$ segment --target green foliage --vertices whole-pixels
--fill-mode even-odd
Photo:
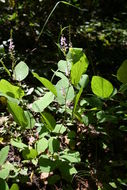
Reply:
[[[26,127],[28,124],[28,122],[23,109],[15,103],[11,102],[8,101],[8,111],[12,114],[14,119],[16,123],[22,127]]]
[[[47,92],[45,95],[37,100],[36,100],[32,103],[32,107],[33,111],[37,112],[41,112],[44,111],[44,110],[49,104],[53,102],[54,98],[54,94],[53,96],[52,92]]]
[[[2,166],[6,160],[8,155],[9,150],[9,146],[7,146],[3,148],[0,150],[0,166]]]
[[[127,82],[127,60],[125,60],[119,68],[117,72],[117,79],[124,84],[126,84]]]
[[[40,77],[39,76],[39,75],[33,72],[33,76],[36,78],[48,89],[56,96],[57,96],[56,90],[52,83],[48,80],[46,78]]]
[[[13,72],[13,76],[15,80],[20,81],[24,80],[27,76],[29,73],[29,69],[27,65],[25,64],[27,63],[25,63],[22,61],[18,63],[15,67]]]
[[[107,80],[101,77],[97,76],[94,76],[92,77],[91,86],[93,93],[102,98],[109,98],[111,95],[113,91],[113,87],[111,83]]]
[[[24,96],[24,92],[20,87],[13,85],[9,82],[6,80],[2,79],[0,82],[0,93],[7,95],[7,97],[10,97],[18,99],[22,98]]]
[[[23,85],[23,80],[27,77],[29,70],[28,66],[24,62],[20,62],[14,68],[13,73],[14,83],[18,82],[18,87],[3,79],[0,82],[0,92],[2,96],[7,99],[7,111],[11,115],[11,119],[5,120],[5,129],[1,128],[3,137],[0,138],[0,142],[3,143],[7,133],[9,139],[9,143],[13,151],[14,159],[9,157],[9,145],[2,148],[0,152],[0,187],[4,186],[5,190],[9,188],[4,180],[8,181],[8,178],[12,183],[10,189],[20,189],[20,187],[17,183],[17,181],[23,180],[22,184],[33,180],[32,175],[37,176],[41,174],[41,177],[47,180],[50,186],[60,182],[68,183],[64,187],[71,189],[71,183],[74,176],[77,177],[80,172],[79,168],[84,164],[83,169],[90,173],[90,167],[95,170],[96,166],[92,166],[91,161],[87,153],[86,146],[95,142],[93,137],[99,137],[99,148],[105,155],[108,150],[112,151],[112,149],[110,141],[111,135],[107,128],[111,128],[118,125],[118,132],[114,138],[119,138],[122,136],[122,132],[126,132],[126,125],[121,122],[122,121],[127,122],[127,112],[126,114],[127,103],[125,99],[127,87],[126,84],[126,76],[124,72],[126,69],[126,61],[121,65],[117,72],[117,79],[123,83],[119,88],[118,92],[109,81],[99,76],[91,76],[86,74],[89,63],[87,58],[81,48],[70,48],[64,59],[58,62],[58,68],[56,72],[54,72],[52,79],[56,78],[56,85],[54,85],[47,79],[38,75],[37,73],[33,72],[33,77],[39,80],[42,86],[30,88]],[[104,182],[104,187],[115,188],[119,185],[112,180],[105,184]],[[15,160],[15,150],[18,155],[19,164]],[[109,169],[104,168],[104,172],[108,175]],[[119,101],[119,93],[122,97],[124,101]],[[82,148],[85,149],[85,153],[81,152]],[[29,171],[33,172],[29,178]],[[13,159],[14,165],[11,163],[11,159]]]

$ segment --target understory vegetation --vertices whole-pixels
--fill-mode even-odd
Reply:
[[[109,2],[94,0],[80,1],[76,0],[66,1],[36,1],[22,1],[12,0],[8,1],[0,0],[0,88],[0,190],[21,190],[23,189],[42,190],[111,190],[115,189],[122,190],[127,189],[127,162],[126,158],[127,152],[127,30],[126,18],[127,3],[123,0],[120,5],[118,0],[113,3]]]

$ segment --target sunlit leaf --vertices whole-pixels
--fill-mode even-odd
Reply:
[[[12,114],[14,119],[17,124],[23,127],[25,127],[29,124],[28,123],[27,119],[24,113],[24,110],[19,106],[15,103],[8,101],[8,105],[7,108],[8,106],[8,111]]]
[[[13,72],[13,76],[15,80],[20,81],[24,80],[27,76],[29,73],[29,67],[26,65],[27,64],[22,61],[18,63],[15,67]]]
[[[37,150],[38,154],[39,154],[45,151],[48,147],[48,140],[46,138],[42,138],[38,140],[36,144],[37,148]]]
[[[11,83],[6,80],[2,79],[0,82],[0,93],[6,94],[6,95],[11,97],[14,98],[19,99],[23,97],[24,96],[24,92],[20,87],[12,85]]]
[[[26,148],[22,151],[22,155],[25,160],[30,160],[36,158],[38,154],[36,150],[32,148]]]
[[[38,74],[33,72],[33,76],[36,78],[48,89],[56,96],[57,96],[57,94],[55,86],[47,79],[43,77],[40,77]]]
[[[92,77],[91,86],[93,93],[102,98],[109,98],[111,95],[113,91],[113,89],[114,89],[112,84],[107,80],[99,76],[94,76]]]
[[[33,111],[37,112],[41,112],[44,111],[45,108],[49,106],[49,104],[53,102],[54,98],[54,96],[52,92],[47,92],[44,96],[33,102],[32,107]]]
[[[0,150],[0,165],[1,167],[6,160],[8,155],[9,150],[9,146],[6,146]]]
[[[87,69],[89,63],[87,58],[85,54],[84,54],[82,49],[80,48],[70,48],[69,50],[69,54],[68,56],[72,63],[71,72],[71,80],[72,84],[76,86],[78,84],[83,73],[85,73]]]

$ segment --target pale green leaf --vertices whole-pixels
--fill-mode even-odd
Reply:
[[[48,147],[48,140],[46,138],[42,138],[38,140],[36,144],[37,148],[37,150],[38,154],[39,154],[43,152],[45,152],[45,151]]]
[[[27,64],[22,61],[18,63],[15,67],[13,72],[13,76],[15,80],[20,81],[24,80],[27,76],[29,73],[29,67],[26,65]]]
[[[47,92],[44,96],[33,102],[32,107],[33,111],[37,112],[41,112],[44,111],[45,108],[49,106],[49,104],[53,102],[54,98],[54,96],[52,92]]]
[[[9,150],[9,146],[6,146],[0,150],[0,166],[2,166],[6,160],[8,155]]]

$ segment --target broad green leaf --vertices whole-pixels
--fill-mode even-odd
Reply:
[[[48,147],[48,140],[46,138],[42,138],[38,140],[36,144],[37,148],[38,155],[39,154],[45,152],[45,151]]]
[[[6,94],[6,95],[11,97],[14,98],[19,99],[23,97],[24,96],[24,92],[20,87],[12,85],[11,83],[6,80],[2,79],[0,82],[0,93]]]
[[[57,100],[59,104],[64,104],[68,102],[69,104],[74,98],[74,90],[72,86],[73,85],[70,85],[68,80],[67,80],[62,79],[58,81],[56,85],[57,93]]]
[[[56,134],[62,134],[66,131],[66,127],[63,127],[65,126],[61,124],[57,124],[52,132]]]
[[[1,179],[0,180],[0,190],[9,190],[8,184],[7,184],[5,180]]]
[[[13,183],[10,189],[11,190],[19,190],[19,188],[18,184],[14,183]]]
[[[85,54],[84,54],[82,49],[80,48],[70,48],[69,50],[70,58],[72,62],[71,73],[71,80],[72,84],[76,86],[78,84],[83,73],[85,73],[87,69],[89,63],[87,58]]]
[[[57,94],[55,86],[47,79],[43,77],[40,77],[38,74],[33,72],[33,76],[36,78],[48,89],[56,96],[57,96]]]
[[[53,96],[52,92],[47,92],[44,96],[33,102],[32,107],[33,111],[37,112],[41,112],[44,111],[45,108],[49,106],[49,104],[53,102],[54,98],[54,94]]]
[[[49,143],[48,147],[49,145],[49,150],[51,154],[53,154],[58,151],[60,147],[60,143],[59,140],[54,137],[52,137],[49,139]]]
[[[122,64],[117,71],[117,79],[124,84],[127,83],[127,60],[125,60]]]
[[[6,179],[9,175],[10,170],[7,168],[2,168],[0,171],[0,178],[2,179]]]
[[[29,73],[29,67],[26,65],[27,64],[22,61],[18,63],[15,67],[13,72],[13,76],[15,80],[20,81],[24,80],[27,76]]]
[[[53,131],[54,127],[55,129],[56,122],[52,114],[51,114],[47,112],[42,112],[44,113],[41,113],[42,118],[41,118],[43,123],[44,123],[46,128],[50,131]]]
[[[67,77],[68,76],[69,76],[70,71],[71,67],[71,63],[69,61],[61,60],[58,62],[58,70],[65,73]]]
[[[32,114],[28,111],[24,111],[24,113],[28,123],[26,127],[26,129],[32,129],[35,125],[35,120]]]
[[[20,141],[11,139],[11,145],[20,149],[28,148],[27,147],[27,145],[21,142],[21,139]]]
[[[81,161],[79,152],[73,151],[65,151],[64,150],[63,155],[60,156],[60,159],[62,159],[66,161],[68,161],[72,163],[79,163]]]
[[[114,89],[112,84],[107,80],[101,77],[97,76],[93,76],[92,78],[91,85],[92,90],[94,94],[102,98],[109,98],[111,95],[113,91],[113,89]]]
[[[41,172],[50,172],[54,170],[56,166],[54,162],[47,157],[46,156],[42,156],[39,160],[39,164]]]
[[[12,114],[14,119],[16,123],[22,127],[26,127],[28,124],[28,123],[27,119],[24,113],[24,110],[19,106],[15,103],[11,102],[8,101],[8,111]]]
[[[0,166],[2,166],[6,160],[8,155],[9,150],[9,146],[6,146],[0,150]]]
[[[36,150],[32,148],[26,148],[22,151],[22,155],[25,160],[29,160],[34,159],[36,158],[38,154]]]

